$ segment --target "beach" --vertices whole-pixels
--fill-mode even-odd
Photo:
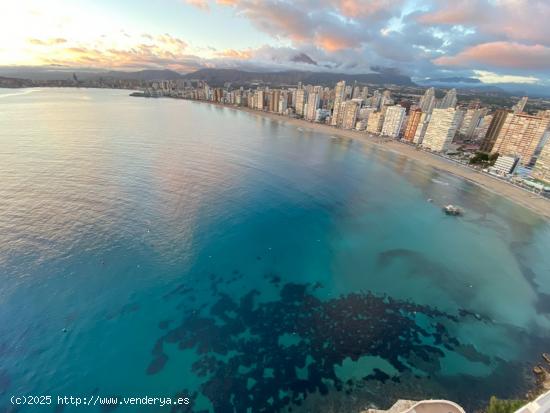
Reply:
[[[490,175],[486,174],[444,158],[435,154],[421,150],[414,146],[392,139],[387,139],[361,131],[351,130],[345,130],[323,124],[310,122],[302,119],[292,118],[274,113],[259,111],[243,107],[226,105],[212,102],[197,100],[197,102],[210,104],[230,109],[237,110],[278,121],[282,121],[300,128],[347,139],[358,140],[366,145],[375,146],[380,149],[394,152],[439,170],[458,176],[484,188],[489,191],[500,195],[540,215],[546,219],[550,219],[550,201],[536,194],[508,183]]]

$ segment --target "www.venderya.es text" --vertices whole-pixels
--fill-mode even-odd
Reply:
[[[135,406],[158,406],[162,407],[167,406],[188,405],[191,400],[187,397],[152,397],[148,396],[138,397],[117,397],[119,396],[104,397],[96,395],[78,397],[76,396],[53,396],[49,395],[31,396],[14,396],[10,398],[11,405],[25,405],[29,406],[34,405],[38,406],[51,405],[86,406],[118,406],[122,405]]]

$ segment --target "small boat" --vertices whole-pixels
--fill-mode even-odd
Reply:
[[[455,206],[451,204],[444,206],[443,209],[443,210],[447,215],[456,216],[462,215],[462,210],[458,207]]]

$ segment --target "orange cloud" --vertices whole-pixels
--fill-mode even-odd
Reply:
[[[33,45],[44,46],[49,46],[62,44],[67,42],[67,40],[63,38],[55,38],[43,40],[34,38],[30,38],[27,42]]]
[[[242,50],[228,49],[217,53],[218,56],[221,57],[237,59],[244,60],[250,59],[252,56],[252,52],[249,50]]]
[[[544,46],[539,44],[535,45],[527,45],[511,42],[500,41],[480,44],[466,49],[454,56],[443,56],[438,58],[433,61],[436,65],[467,67],[474,65],[481,65],[500,68],[529,69],[540,70],[550,69],[550,48]]]
[[[332,34],[317,34],[314,40],[316,45],[327,51],[332,52],[356,47],[359,45],[357,41],[353,41],[352,39],[348,39],[341,37],[336,36]]]
[[[482,17],[484,9],[476,6],[475,1],[468,1],[446,4],[438,10],[425,14],[421,15],[418,19],[419,22],[426,24],[457,25],[464,24],[471,24]]]
[[[390,9],[401,4],[403,0],[337,0],[335,5],[341,12],[345,16],[354,18],[370,16]]]
[[[185,0],[187,4],[198,8],[202,10],[208,11],[210,9],[208,0]]]

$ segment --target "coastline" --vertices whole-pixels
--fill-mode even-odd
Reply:
[[[288,124],[304,129],[308,129],[322,134],[335,136],[347,139],[357,140],[368,146],[373,146],[379,149],[396,153],[423,164],[464,179],[485,189],[495,194],[503,196],[513,202],[526,208],[550,221],[550,200],[486,174],[444,158],[432,153],[420,150],[413,146],[393,139],[385,139],[375,135],[371,135],[361,131],[340,129],[324,124],[315,123],[274,113],[255,110],[245,107],[233,106],[207,101],[184,99],[193,102],[197,102],[240,111],[273,120],[282,121]]]

